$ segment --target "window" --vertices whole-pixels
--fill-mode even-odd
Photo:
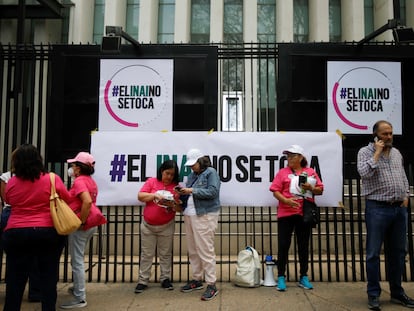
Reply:
[[[61,38],[61,42],[64,43],[69,43],[69,33],[70,13],[70,9],[71,1],[69,0],[65,0],[61,2],[64,7],[64,8],[62,11],[63,18],[62,21]]]
[[[309,31],[309,15],[308,0],[294,0],[294,5],[293,7],[294,11],[293,22],[294,42],[303,43],[308,41]]]
[[[158,26],[158,43],[174,43],[174,32],[175,10],[175,0],[160,0],[159,3]]]
[[[275,60],[269,56],[265,58],[260,58],[258,62],[258,67],[257,100],[257,111],[258,125],[260,130],[265,131],[269,131],[275,130],[275,116],[277,99],[276,94],[276,77],[277,79]]]
[[[127,1],[126,22],[126,31],[130,36],[134,38],[138,38],[139,13],[139,0],[129,0]]]
[[[374,30],[374,23],[373,4],[373,0],[364,0],[364,15],[365,31],[365,35],[367,35],[373,32]]]
[[[258,14],[257,19],[258,23],[257,27],[258,35],[257,33],[258,42],[276,42],[276,2],[273,0],[258,0],[257,5],[258,3],[257,14]]]
[[[400,0],[400,17],[401,25],[406,25],[406,0]]]
[[[222,127],[222,131],[243,131],[243,97],[241,92],[225,92],[223,96],[223,112]]]
[[[102,41],[102,37],[104,33],[104,20],[105,4],[105,0],[95,0],[94,17],[93,39],[94,44],[95,43],[99,43]]]
[[[223,38],[224,42],[229,43],[243,43],[243,0],[224,0],[224,31]]]
[[[191,43],[199,43],[201,44],[210,42],[210,0],[192,0],[191,5]]]
[[[341,40],[341,0],[329,0],[329,40],[332,42],[340,42]]]

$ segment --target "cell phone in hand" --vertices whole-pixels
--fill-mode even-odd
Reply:
[[[179,186],[175,186],[174,189],[175,190],[178,192],[180,192],[182,189],[183,188]]]
[[[307,176],[301,175],[299,175],[299,184],[300,186],[306,183],[307,181]]]

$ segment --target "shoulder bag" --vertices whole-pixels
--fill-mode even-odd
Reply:
[[[314,229],[318,223],[319,225],[320,219],[319,207],[315,204],[317,203],[311,201],[304,198],[303,201],[303,219],[304,223],[312,224],[311,225]]]
[[[55,173],[50,173],[51,188],[50,203],[50,211],[54,226],[59,235],[68,235],[73,232],[77,230],[81,225],[81,221],[74,212],[68,205],[65,201],[60,198],[56,191],[55,184]]]

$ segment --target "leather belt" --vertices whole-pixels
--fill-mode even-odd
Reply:
[[[374,202],[378,205],[387,206],[402,206],[400,205],[404,202],[400,200],[398,201],[394,200],[390,201],[384,201],[372,200],[368,200]]]

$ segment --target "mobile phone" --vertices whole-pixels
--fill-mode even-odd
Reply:
[[[299,175],[299,185],[301,185],[307,182],[307,176],[303,175]]]
[[[376,135],[374,138],[374,142],[378,142],[379,139]]]
[[[174,189],[175,190],[179,192],[181,191],[182,187],[178,186],[175,186]]]

